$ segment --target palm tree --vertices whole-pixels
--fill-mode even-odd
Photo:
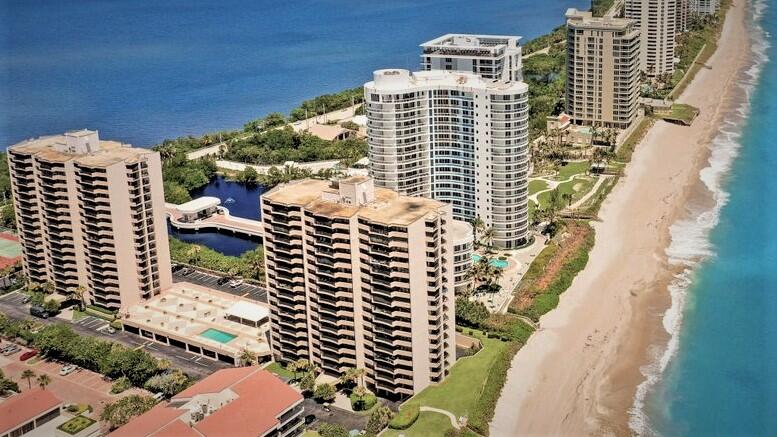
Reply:
[[[593,124],[590,128],[591,137],[590,142],[590,146],[593,146],[596,140],[596,139],[600,134],[600,132],[596,124]]]
[[[190,262],[191,264],[195,264],[199,261],[200,253],[202,249],[202,247],[198,245],[195,244],[190,247],[188,251],[188,254],[190,258]]]
[[[250,366],[254,364],[256,360],[256,354],[249,350],[245,348],[241,351],[239,359],[242,366]]]
[[[493,245],[496,234],[494,227],[489,227],[485,229],[484,228],[481,239],[487,248],[488,251],[491,251],[493,249]]]
[[[45,389],[46,386],[51,383],[51,378],[46,374],[42,374],[37,377],[37,382],[41,389]]]
[[[31,380],[35,378],[36,376],[35,372],[30,369],[25,369],[22,373],[20,377],[23,379],[27,380],[28,384],[28,388],[31,389]]]
[[[473,229],[474,235],[474,239],[476,242],[479,241],[478,234],[485,228],[485,224],[483,220],[479,217],[475,217],[471,222]]]
[[[562,199],[566,201],[567,205],[567,208],[571,207],[573,196],[571,193],[563,193],[562,195]]]
[[[72,289],[70,294],[72,299],[78,300],[79,304],[79,308],[82,312],[85,307],[85,302],[84,298],[86,291],[86,287],[80,285],[74,289]]]

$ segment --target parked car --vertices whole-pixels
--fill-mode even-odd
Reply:
[[[226,277],[221,277],[217,280],[217,284],[219,285],[223,285],[228,283],[229,281],[230,283],[230,278]]]
[[[61,376],[65,376],[73,372],[78,369],[77,365],[69,364],[64,366],[60,369],[59,374]]]
[[[25,361],[37,355],[38,353],[38,351],[34,350],[30,350],[24,353],[19,357],[20,361]]]
[[[115,333],[117,331],[114,328],[109,326],[106,330],[107,333],[111,335]]]
[[[313,414],[309,414],[304,417],[304,422],[306,425],[310,425],[312,423],[316,420],[316,416]]]
[[[241,279],[236,279],[229,281],[228,285],[233,288],[235,288],[243,284],[244,281]]]
[[[50,315],[48,311],[47,311],[43,308],[40,306],[35,305],[31,306],[29,311],[31,315],[37,317],[46,319],[50,317]]]
[[[193,272],[193,269],[192,269],[188,267],[183,267],[185,268],[180,269],[178,273],[183,276],[187,276]]]
[[[156,401],[160,401],[164,398],[164,394],[161,392],[159,392],[155,394],[154,393],[153,397]]]
[[[30,302],[30,298],[31,299],[29,295],[25,295],[22,299],[22,304],[26,304]]]
[[[180,264],[173,264],[171,269],[173,273],[180,271],[184,266]]]
[[[15,345],[11,345],[11,346],[7,348],[2,350],[2,355],[6,356],[11,355],[21,350],[20,346]]]

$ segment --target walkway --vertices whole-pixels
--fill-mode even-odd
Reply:
[[[433,412],[445,415],[450,419],[451,424],[456,430],[460,430],[461,428],[455,415],[448,411],[432,407],[423,406],[419,407],[421,412]]]
[[[589,191],[589,192],[580,199],[575,202],[571,204],[567,210],[576,210],[579,206],[583,204],[594,195],[595,195],[599,187],[607,180],[613,176],[603,175],[598,177],[598,179],[593,187]]]
[[[260,221],[231,216],[228,210],[222,207],[218,207],[220,213],[194,222],[186,222],[180,221],[181,215],[177,208],[177,205],[170,203],[165,203],[166,213],[170,220],[171,225],[178,229],[199,230],[212,228],[259,237],[263,237],[263,227]]]
[[[571,176],[565,180],[558,181],[558,180],[549,179],[545,177],[540,177],[530,178],[529,181],[530,182],[534,180],[540,180],[546,182],[549,186],[549,187],[540,191],[529,196],[529,200],[539,204],[538,197],[541,193],[549,192],[555,189],[560,185],[564,183],[569,182],[576,178],[580,176],[586,176],[583,174],[578,173]]]

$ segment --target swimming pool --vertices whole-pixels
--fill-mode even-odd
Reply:
[[[237,337],[237,336],[216,329],[210,328],[199,334],[199,335],[208,339],[216,341],[222,343],[227,343]]]
[[[494,267],[501,269],[505,269],[509,264],[507,260],[502,260],[494,258],[493,258],[489,260],[489,264],[490,264]],[[481,258],[481,256],[474,254],[473,253],[472,258],[473,262],[478,262]]]

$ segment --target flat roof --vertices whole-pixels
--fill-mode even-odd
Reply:
[[[408,225],[431,214],[436,214],[449,206],[444,203],[427,198],[402,196],[391,190],[375,186],[375,201],[365,205],[352,205],[322,198],[324,193],[335,194],[339,197],[339,191],[331,186],[330,182],[316,179],[302,179],[277,186],[262,196],[262,198],[278,203],[303,207],[307,210],[324,216],[348,218],[357,215],[373,221],[387,224]]]
[[[246,301],[239,301],[234,304],[225,311],[228,314],[246,320],[257,322],[269,318],[270,313],[268,308]]]
[[[179,212],[192,214],[193,213],[197,213],[203,210],[221,205],[221,200],[216,197],[207,196],[203,196],[179,205],[178,204],[176,208]]]
[[[19,394],[13,395],[0,403],[0,435],[7,433],[21,425],[62,404],[62,401],[58,398],[50,391],[44,389],[34,388],[36,389],[26,390]]]
[[[410,91],[421,89],[438,89],[442,87],[458,89],[471,92],[483,90],[482,91],[497,93],[523,93],[528,92],[528,85],[521,81],[497,81],[485,79],[476,73],[441,70],[419,71],[413,72],[403,69],[382,69],[373,72],[373,81],[367,82],[363,87],[378,91],[391,91],[395,92]]]
[[[505,46],[511,43],[517,44],[523,37],[517,36],[499,35],[471,34],[449,33],[423,43],[419,45],[425,48],[439,46],[469,48],[486,48],[498,46]]]
[[[308,127],[304,127],[300,129],[303,132],[308,132],[313,135],[320,138],[325,140],[332,141],[336,140],[340,135],[344,134],[350,135],[352,131],[349,130],[337,125],[313,124]]]
[[[89,167],[106,167],[121,162],[135,163],[148,155],[156,154],[154,150],[134,147],[117,141],[99,140],[99,150],[88,153],[71,153],[58,150],[56,147],[65,145],[67,141],[66,136],[77,137],[91,134],[91,131],[82,130],[58,135],[44,136],[26,140],[10,146],[9,150],[18,153],[33,155],[40,159],[51,162],[67,162],[72,160],[81,165]]]
[[[630,19],[612,17],[608,16],[602,17],[596,17],[589,11],[580,11],[575,8],[568,8],[565,14],[568,24],[590,28],[612,30],[626,30],[636,22]]]
[[[454,244],[460,244],[467,241],[474,241],[474,233],[473,228],[471,224],[467,222],[459,220],[452,220],[450,227],[451,238]]]

